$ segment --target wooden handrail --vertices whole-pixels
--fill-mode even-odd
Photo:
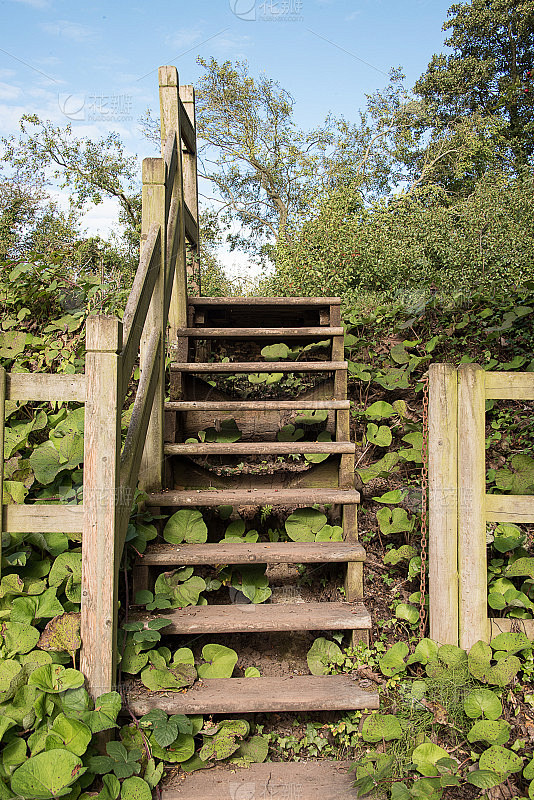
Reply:
[[[161,243],[161,228],[153,222],[144,245],[139,265],[123,319],[125,341],[122,352],[122,400],[127,391],[133,367],[138,357],[139,348],[144,325],[158,275]]]
[[[63,401],[84,402],[86,394],[86,379],[84,374],[65,375],[61,374],[35,373],[6,373],[6,399],[24,401]]]

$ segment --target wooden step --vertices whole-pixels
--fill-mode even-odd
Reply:
[[[326,372],[347,371],[347,361],[333,362],[327,361],[283,362],[266,361],[268,362],[197,362],[174,362],[170,364],[171,371],[193,373],[206,373],[210,374],[221,373],[231,374],[236,373],[271,373],[280,372],[284,373],[303,372]]]
[[[187,401],[172,401],[165,403],[165,410],[186,412],[195,411],[213,411],[217,410],[230,412],[245,411],[258,411],[262,412],[277,411],[290,411],[297,413],[302,410],[350,410],[350,400],[332,400],[292,401],[288,400],[258,401],[223,401],[219,400],[205,401],[185,400]]]
[[[307,307],[337,305],[341,305],[341,298],[337,297],[188,297],[188,304],[195,307],[208,306],[259,306],[263,305],[284,306],[309,306]]]
[[[169,714],[231,714],[271,712],[289,712],[372,709],[379,709],[379,697],[377,693],[364,690],[359,685],[359,677],[355,675],[311,676],[295,676],[287,676],[248,678],[210,679],[199,681],[186,692],[162,693],[143,691],[138,688],[127,692],[128,707],[138,717],[158,707]]]
[[[219,765],[212,769],[202,770],[187,774],[182,771],[166,787],[165,782],[162,787],[162,800],[358,800],[358,791],[353,786],[356,776],[354,771],[349,771],[349,767],[353,766],[354,761],[322,761],[284,762],[253,764],[246,768],[239,768],[231,764]]]
[[[350,489],[345,490],[325,488],[301,489],[269,489],[205,490],[171,490],[149,494],[146,505],[163,507],[178,506],[204,506],[215,507],[221,505],[230,505],[234,506],[245,505],[253,506],[276,505],[303,505],[324,504],[357,505],[361,499],[358,491]]]
[[[150,545],[137,562],[140,566],[169,566],[196,565],[272,563],[348,563],[365,561],[365,550],[359,542],[329,542],[229,543],[222,542],[216,543],[171,545],[167,544]]]
[[[293,604],[289,603],[238,604],[195,606],[162,612],[164,618],[172,620],[172,624],[161,630],[166,635],[171,634],[188,635],[210,633],[240,633],[298,631],[371,630],[371,616],[363,604],[339,602],[302,602]],[[130,619],[142,621],[147,624],[155,615],[144,613],[130,615]]]
[[[224,327],[220,328],[208,327],[178,328],[176,332],[178,337],[187,337],[197,339],[215,338],[226,339],[258,339],[262,338],[279,339],[316,339],[323,339],[338,336],[344,336],[344,329],[340,327],[325,327],[306,327],[286,328],[282,327],[272,328]]]
[[[271,455],[334,454],[354,454],[356,444],[349,442],[268,442],[207,443],[190,443],[166,444],[163,451],[167,455]]]

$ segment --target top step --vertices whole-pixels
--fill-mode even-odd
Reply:
[[[306,307],[337,305],[341,304],[341,297],[229,297],[188,297],[188,304],[194,306],[222,306],[233,305],[252,306],[256,305],[293,306],[302,306]]]

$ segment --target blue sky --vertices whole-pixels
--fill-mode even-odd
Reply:
[[[295,117],[301,127],[312,127],[322,122],[329,112],[355,120],[367,94],[386,85],[390,68],[402,65],[410,88],[435,52],[443,50],[443,25],[450,2],[441,0],[219,0],[127,2],[117,0],[78,3],[61,0],[0,0],[0,136],[15,132],[22,113],[35,113],[60,125],[71,122],[76,135],[102,136],[111,130],[119,131],[129,151],[142,157],[153,154],[151,144],[141,137],[137,121],[149,105],[157,111],[157,66],[175,63],[182,83],[195,83],[202,69],[196,64],[196,57],[248,60],[253,76],[262,72],[278,81],[296,98]],[[114,219],[111,201],[92,211],[87,218],[88,229],[105,232]]]

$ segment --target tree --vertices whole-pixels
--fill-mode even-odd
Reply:
[[[306,212],[311,199],[322,184],[324,151],[332,141],[328,124],[308,133],[298,130],[293,119],[294,99],[273,80],[263,76],[256,80],[250,76],[246,62],[218,64],[213,58],[208,62],[199,58],[199,62],[206,70],[199,83],[197,94],[197,134],[204,144],[200,149],[201,175],[216,187],[216,196],[211,198],[228,224],[233,220],[245,229],[229,235],[232,246],[265,254],[269,250],[268,243],[287,238],[294,221]]]
[[[441,125],[447,127],[459,118],[474,114],[502,123],[493,125],[491,136],[493,144],[499,149],[502,163],[509,162],[514,172],[519,172],[528,164],[534,153],[534,121],[531,78],[534,74],[534,2],[530,0],[472,0],[472,2],[453,5],[448,11],[449,19],[443,24],[443,29],[452,33],[444,42],[454,51],[449,55],[434,55],[426,71],[416,83],[415,90],[420,97],[433,104]]]

